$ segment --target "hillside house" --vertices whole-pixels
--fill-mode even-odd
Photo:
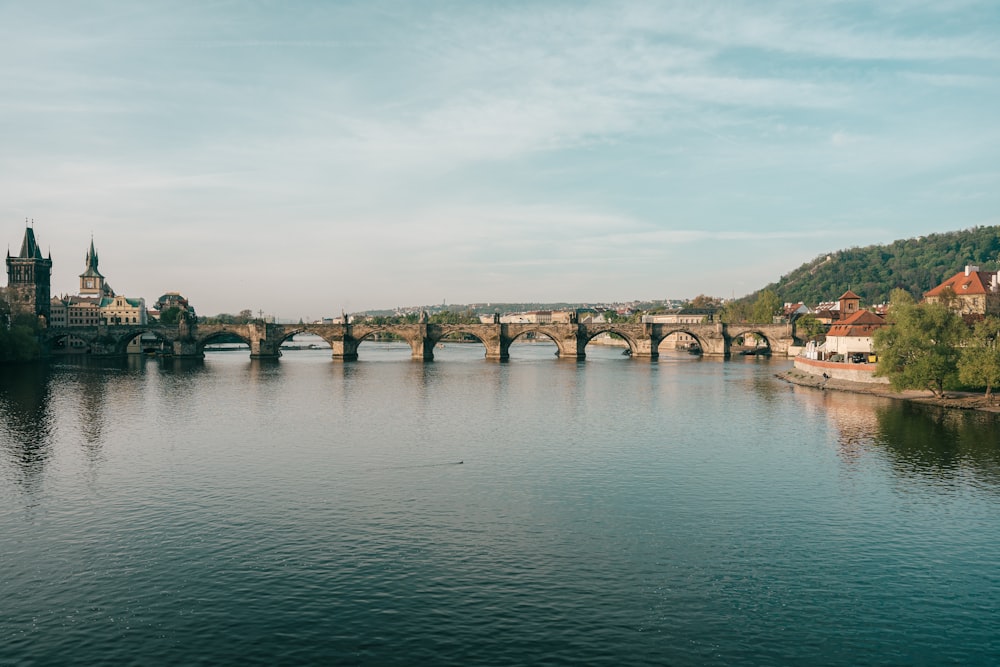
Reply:
[[[978,266],[967,265],[964,269],[924,294],[924,302],[929,303],[943,303],[956,313],[967,318],[981,317],[988,314],[1000,314],[1000,278],[997,271],[980,271]]]

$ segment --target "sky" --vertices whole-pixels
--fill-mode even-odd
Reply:
[[[11,252],[18,253],[27,218],[53,261],[52,293],[76,293],[91,237],[99,254],[101,271],[118,293],[153,301],[166,291],[181,291],[202,315],[251,309],[284,318],[312,318],[396,306],[493,302],[607,302],[748,294],[825,252],[1000,222],[1000,4],[994,0],[570,2],[172,0],[61,2],[0,1],[0,226]]]

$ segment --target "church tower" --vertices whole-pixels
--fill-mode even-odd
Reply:
[[[48,258],[43,258],[33,232],[33,226],[26,228],[19,256],[11,256],[8,249],[6,261],[8,277],[7,297],[13,312],[38,316],[44,316],[47,322],[50,316],[50,287],[52,262],[50,253]]]
[[[105,283],[105,279],[98,269],[98,256],[94,247],[93,237],[85,259],[86,268],[84,273],[79,276],[80,280],[80,285],[79,294],[82,296],[90,296],[99,297],[103,296]]]

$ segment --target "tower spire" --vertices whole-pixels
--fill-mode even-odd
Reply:
[[[105,285],[105,281],[104,277],[98,270],[99,259],[96,251],[92,233],[91,243],[85,258],[85,269],[84,273],[80,275],[80,294],[87,296],[102,296]]]

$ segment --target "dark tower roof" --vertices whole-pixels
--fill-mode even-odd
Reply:
[[[21,258],[40,259],[44,259],[37,244],[32,227],[26,227],[24,237],[19,256]]]
[[[81,277],[94,277],[103,278],[103,277],[98,270],[98,256],[94,246],[93,237],[85,259],[86,267],[84,274],[81,274]]]

